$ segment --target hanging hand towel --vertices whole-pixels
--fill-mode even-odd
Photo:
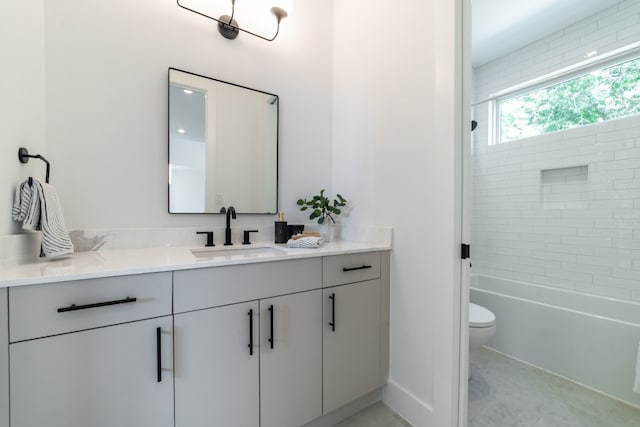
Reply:
[[[69,235],[66,230],[61,207],[54,187],[34,179],[31,185],[26,180],[17,185],[11,217],[15,220],[23,222],[22,228],[26,230],[42,230],[42,237],[41,256],[54,257],[74,253],[74,247]]]
[[[634,393],[640,393],[640,343],[639,345],[636,366],[636,374],[635,383],[633,389]]]

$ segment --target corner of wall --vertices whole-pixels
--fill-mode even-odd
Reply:
[[[434,411],[430,405],[420,399],[391,379],[383,389],[382,401],[396,412],[400,414],[414,426],[426,426],[431,425]]]

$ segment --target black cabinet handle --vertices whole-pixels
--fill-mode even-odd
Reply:
[[[116,300],[97,303],[81,305],[72,304],[71,306],[67,307],[58,308],[57,311],[59,313],[80,310],[88,309],[106,306],[137,302],[135,301],[138,299],[134,298],[127,297],[124,299]]]
[[[328,324],[332,327],[332,331],[335,331],[335,293],[332,293],[329,297],[330,301],[331,299],[332,311],[332,321]]]
[[[274,306],[270,305],[268,309],[270,313],[270,338],[268,338],[268,342],[270,343],[270,348],[274,350]]]
[[[249,345],[248,343],[249,351],[249,355],[253,355],[253,309],[250,309],[248,313],[249,319]]]
[[[350,267],[345,267],[343,268],[343,272],[348,272],[352,271],[368,269],[372,268],[372,266],[370,265],[363,265],[359,267],[354,267],[348,268]]]
[[[161,328],[157,326],[156,330],[157,346],[156,351],[157,349],[157,381],[158,383],[162,381],[162,362],[161,341]]]

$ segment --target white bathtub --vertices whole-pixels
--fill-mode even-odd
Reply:
[[[640,336],[640,304],[631,302],[529,283],[483,275],[472,275],[470,300],[489,309],[496,314],[497,333],[488,346],[516,358],[542,368],[636,406],[640,406],[640,395],[633,392],[636,360]]]

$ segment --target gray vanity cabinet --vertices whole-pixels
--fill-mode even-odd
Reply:
[[[10,395],[11,427],[106,427],[173,426],[173,324],[171,314],[171,272],[119,277],[10,288]]]
[[[180,271],[174,272],[175,348],[175,381],[176,427],[216,426],[245,427],[298,427],[322,415],[321,258],[307,259]]]
[[[173,388],[171,370],[171,316],[131,323],[11,344],[11,427],[47,426],[52,427],[137,427],[142,426],[173,427]],[[160,377],[156,369],[156,331],[159,327],[163,336],[162,349],[162,372]]]
[[[254,301],[174,315],[175,337],[175,427],[223,426],[232,427],[259,427],[259,391],[258,302]]]
[[[0,427],[72,427],[190,427],[213,426],[236,427],[298,427],[315,420],[384,385],[388,374],[389,318],[389,252],[382,251],[234,265],[13,287],[0,290]]]
[[[176,427],[218,426],[239,427],[298,427],[322,415],[321,330],[321,290],[298,293],[245,303],[235,304],[175,315],[174,325],[176,333],[175,348],[175,381]]]
[[[321,290],[314,290],[267,299],[260,301],[261,334],[260,343],[260,365],[261,427],[298,427],[322,416],[322,335]]]
[[[8,353],[8,310],[7,295],[8,289],[0,289],[0,427],[9,427],[9,376]]]
[[[323,263],[323,298],[324,304],[323,317],[323,413],[326,414],[378,388],[386,382],[388,369],[388,302],[389,295],[388,280],[388,253],[364,253],[342,256],[325,257]]]

